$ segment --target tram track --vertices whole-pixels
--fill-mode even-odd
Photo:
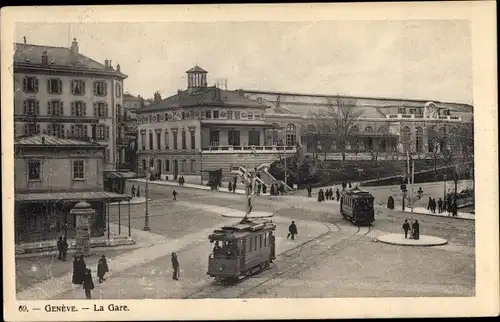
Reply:
[[[276,256],[278,258],[286,258],[280,264],[275,261],[275,265],[286,266],[284,270],[272,273],[272,275],[263,279],[254,278],[257,284],[251,285],[243,283],[246,281],[251,281],[255,275],[242,278],[237,283],[230,285],[221,285],[215,281],[181,298],[184,299],[221,298],[241,298],[263,286],[273,282],[286,275],[294,276],[300,273],[303,269],[313,265],[318,260],[330,254],[336,248],[337,252],[346,248],[350,241],[359,241],[370,233],[372,227],[369,227],[365,233],[360,234],[362,228],[358,226],[355,232],[345,238],[337,239],[332,239],[333,231],[329,225],[322,223],[327,227],[328,231],[302,244],[296,246],[281,253]],[[308,258],[296,257],[291,258],[287,254],[296,253],[308,254]],[[283,283],[279,282],[266,289],[266,291]],[[341,231],[343,229],[335,222],[331,223]],[[271,269],[269,268],[258,274],[264,274]],[[237,295],[232,294],[236,289]],[[339,248],[339,245],[344,245],[344,247]],[[319,251],[314,249],[319,247]],[[361,236],[358,238],[354,237]]]

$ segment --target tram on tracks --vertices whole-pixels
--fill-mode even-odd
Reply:
[[[366,224],[371,225],[375,219],[374,202],[374,198],[369,192],[361,190],[357,187],[350,190],[345,191],[342,195],[340,201],[340,211],[343,217],[348,220],[357,225]]]
[[[263,271],[268,268],[275,258],[275,238],[274,233],[277,226],[269,220],[251,220],[245,217],[241,222],[229,226],[225,226],[209,235],[210,242],[214,244],[213,251],[209,256],[208,266],[208,270],[207,274],[217,280],[236,281],[241,277],[250,276]]]

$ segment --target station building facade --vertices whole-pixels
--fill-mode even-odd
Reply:
[[[407,151],[423,159],[446,148],[447,140],[435,140],[435,132],[444,136],[453,135],[462,124],[473,124],[472,106],[464,104],[417,100],[316,95],[248,90],[224,90],[215,86],[207,87],[207,72],[196,66],[187,71],[188,87],[163,100],[157,94],[151,105],[137,110],[138,154],[140,170],[148,169],[171,176],[195,176],[222,168],[223,177],[228,177],[235,166],[251,169],[298,152],[328,154],[330,158],[340,158],[341,148],[333,128],[333,122],[325,116],[334,104],[348,104],[359,110],[359,115],[349,128],[349,137],[345,149],[350,158],[385,159],[402,157]]]

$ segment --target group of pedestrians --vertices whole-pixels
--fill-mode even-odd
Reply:
[[[57,242],[58,256],[58,260],[65,261],[66,261],[67,252],[69,247],[66,237],[59,237],[58,241]]]
[[[458,207],[456,202],[453,202],[453,198],[450,194],[447,199],[444,201],[440,197],[437,202],[436,202],[435,198],[433,198],[429,197],[427,208],[427,210],[431,211],[432,213],[436,213],[436,209],[438,213],[448,212],[448,216],[457,216],[457,213]]]
[[[335,197],[334,194],[333,188],[329,188],[324,191],[321,188],[318,193],[318,202],[322,202],[326,200],[335,200],[335,198],[338,202],[340,199],[340,193],[339,189],[336,189],[335,193]],[[311,186],[308,186],[307,190],[308,194],[308,198],[312,196],[312,191]]]
[[[83,255],[77,256],[75,254],[73,261],[73,266],[72,283],[75,284],[82,285],[87,299],[91,299],[92,297],[91,291],[95,288],[93,281],[91,269],[87,267],[85,260]],[[105,255],[102,255],[98,262],[97,271],[98,282],[101,283],[105,280],[104,276],[109,270],[109,269]]]
[[[405,236],[405,240],[406,239],[408,238],[408,233],[410,233],[409,238],[411,239],[419,240],[419,232],[420,232],[418,220],[412,220],[411,226],[407,219],[405,219],[405,221],[402,226]]]

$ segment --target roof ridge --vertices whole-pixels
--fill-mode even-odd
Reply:
[[[29,46],[46,47],[53,48],[66,49],[70,50],[70,48],[68,47],[59,46],[47,45],[30,44],[24,43],[16,43],[18,42],[14,43],[17,45],[24,46]]]

